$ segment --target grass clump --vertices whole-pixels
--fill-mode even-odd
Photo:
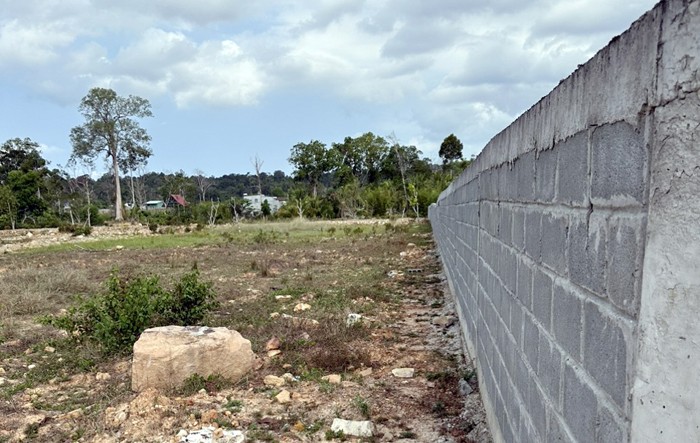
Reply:
[[[231,382],[219,374],[215,374],[204,377],[195,373],[186,379],[178,391],[178,393],[184,396],[190,396],[204,389],[209,393],[213,393],[218,392],[227,387],[231,386]]]
[[[116,270],[111,273],[106,285],[106,292],[85,298],[78,298],[78,305],[71,307],[65,315],[42,317],[41,322],[66,331],[77,340],[85,339],[96,343],[104,353],[128,353],[142,332],[147,328],[165,325],[197,325],[218,305],[210,283],[200,281],[196,265],[192,271],[183,275],[170,291],[162,288],[158,276],[140,276],[130,280],[122,278]]]

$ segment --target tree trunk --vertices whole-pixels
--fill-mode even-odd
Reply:
[[[123,221],[121,189],[119,175],[119,169],[117,156],[116,150],[116,146],[112,150],[112,157],[113,163],[112,167],[115,181],[115,221]]]

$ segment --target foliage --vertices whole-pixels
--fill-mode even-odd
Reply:
[[[194,325],[200,323],[208,313],[218,306],[210,283],[200,282],[197,268],[182,276],[171,291],[162,288],[158,276],[140,276],[130,280],[121,278],[117,270],[113,271],[106,285],[106,292],[85,298],[79,298],[77,304],[69,309],[67,313],[59,316],[46,316],[41,321],[66,331],[78,340],[86,339],[97,343],[104,353],[127,353],[144,330],[151,327],[173,324],[180,325]]]
[[[308,143],[298,143],[292,147],[289,161],[295,168],[294,177],[298,180],[307,181],[311,188],[313,197],[317,197],[317,188],[321,177],[332,169],[334,163],[331,152],[327,150],[326,145],[317,140],[313,140]]]
[[[120,97],[112,89],[92,88],[82,100],[79,109],[85,120],[85,124],[72,128],[70,136],[73,148],[72,158],[90,162],[97,157],[104,154],[106,159],[111,160],[111,168],[115,184],[115,194],[116,220],[122,220],[122,199],[120,181],[120,168],[130,170],[144,164],[153,152],[148,148],[151,138],[134,118],[150,117],[152,114],[148,100],[136,96]]]
[[[439,154],[440,158],[442,158],[444,164],[448,164],[454,161],[462,158],[463,143],[453,134],[451,134],[445,138],[440,147]]]

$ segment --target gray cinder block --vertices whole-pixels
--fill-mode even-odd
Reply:
[[[625,122],[618,122],[596,127],[591,136],[591,198],[595,204],[617,206],[640,205],[644,203],[647,150],[644,144],[642,136],[633,126]]]

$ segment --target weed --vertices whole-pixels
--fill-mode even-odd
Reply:
[[[37,437],[38,436],[39,428],[39,424],[37,423],[33,423],[27,425],[24,430],[25,437],[28,439],[32,439]]]
[[[353,402],[353,404],[359,411],[364,418],[369,418],[370,416],[370,407],[366,400],[362,397],[358,395],[358,396],[354,397]]]
[[[189,396],[198,392],[202,389],[204,389],[209,393],[214,393],[220,391],[225,388],[231,386],[231,382],[218,374],[209,375],[206,378],[196,373],[186,379],[178,390],[178,393],[184,396]]]
[[[325,440],[330,441],[335,440],[333,439],[338,439],[341,441],[345,441],[346,437],[343,431],[342,430],[338,431],[327,430],[325,434]]]
[[[271,244],[276,243],[280,235],[278,232],[273,230],[269,231],[265,231],[261,229],[252,237],[253,242],[257,244]]]
[[[239,400],[233,400],[228,397],[227,402],[223,407],[233,413],[237,413],[241,411],[243,407],[243,402]]]
[[[120,278],[117,271],[113,271],[107,283],[107,292],[86,298],[79,298],[77,306],[71,307],[66,314],[59,316],[47,316],[42,318],[41,322],[64,330],[79,340],[85,338],[98,343],[105,353],[125,353],[129,351],[142,332],[147,328],[166,324],[194,325],[202,321],[209,312],[218,306],[210,283],[199,282],[199,273],[196,267],[191,272],[182,276],[171,291],[164,290],[160,285],[158,277],[137,277],[131,281]]]

